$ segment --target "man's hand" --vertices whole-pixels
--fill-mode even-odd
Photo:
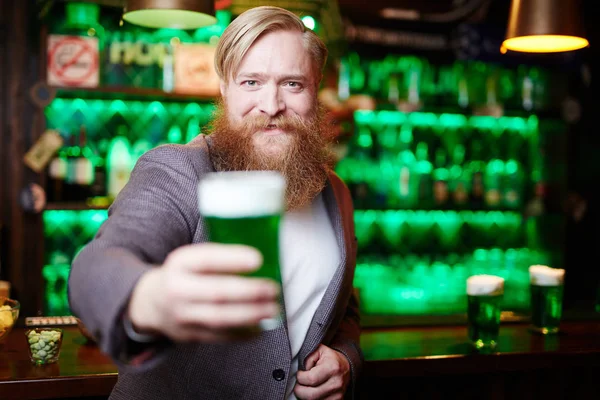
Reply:
[[[248,333],[238,328],[256,327],[261,319],[273,317],[278,313],[280,308],[278,300],[279,290],[278,285],[272,280],[240,276],[256,269],[262,264],[262,255],[256,250],[246,246],[208,243],[184,246],[173,251],[167,258],[162,266],[151,270],[142,276],[133,290],[128,309],[129,316],[135,329],[143,333],[159,333],[176,341],[215,342],[238,338],[240,333]]]
[[[321,344],[314,353],[309,356],[306,361],[306,371],[297,371],[297,381],[294,391],[297,398],[303,400],[314,400],[319,399],[336,400],[343,399],[348,384],[350,380],[350,367],[349,362],[345,356],[339,352]]]

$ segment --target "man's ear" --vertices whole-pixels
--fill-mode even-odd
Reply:
[[[220,92],[222,97],[226,96],[225,95],[225,92],[227,87],[227,83],[226,85],[225,81],[221,80],[220,83]]]

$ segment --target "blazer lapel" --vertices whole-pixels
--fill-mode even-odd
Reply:
[[[346,225],[342,216],[342,208],[339,196],[335,191],[330,175],[325,189],[323,193],[326,208],[334,230],[340,250],[340,262],[332,279],[329,284],[313,318],[305,339],[298,356],[300,370],[305,368],[305,360],[318,346],[322,341],[328,328],[331,323],[336,307],[337,299],[346,276],[348,257],[348,250],[350,247],[352,239],[350,229]]]

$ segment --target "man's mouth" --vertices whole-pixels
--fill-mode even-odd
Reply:
[[[285,133],[278,125],[274,124],[268,124],[265,128],[264,130],[268,136],[273,136]]]

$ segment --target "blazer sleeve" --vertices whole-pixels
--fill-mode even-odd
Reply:
[[[351,292],[345,310],[344,315],[338,328],[330,343],[330,347],[344,354],[350,363],[351,371],[351,386],[346,394],[349,399],[354,397],[356,382],[360,375],[364,361],[363,354],[360,347],[360,336],[361,330],[359,305],[357,296],[355,291],[350,287]],[[348,266],[351,270],[349,275],[353,281],[356,264],[357,246],[354,224],[354,211],[349,190],[341,180],[337,177],[340,187],[337,193],[342,193],[342,211],[345,227],[347,234],[351,239],[351,247],[348,252],[351,258]],[[348,284],[352,287],[352,281]]]
[[[144,273],[162,264],[169,253],[177,247],[191,243],[199,217],[196,208],[196,186],[198,176],[183,146],[164,145],[148,152],[139,159],[126,186],[122,190],[109,210],[109,215],[92,241],[85,246],[72,263],[68,285],[69,302],[73,312],[93,335],[102,351],[109,355],[119,367],[133,364],[131,341],[126,334],[123,325],[123,319],[131,293],[137,282]],[[133,353],[147,355],[136,359],[147,359],[148,349],[136,348]]]

